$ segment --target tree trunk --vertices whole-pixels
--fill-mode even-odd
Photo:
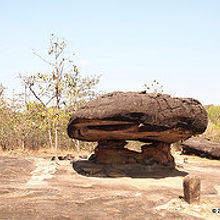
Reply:
[[[51,132],[51,128],[49,120],[48,121],[48,137],[49,145],[51,149],[51,152],[53,152],[53,145]]]
[[[22,147],[23,152],[25,149],[25,134],[23,134]]]
[[[58,160],[58,135],[59,121],[59,115],[57,118],[55,130],[55,155],[57,162]]]

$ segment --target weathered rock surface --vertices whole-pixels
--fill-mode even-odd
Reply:
[[[201,104],[196,100],[189,98],[173,98],[168,95],[132,92],[114,92],[101,96],[97,99],[89,102],[73,114],[68,125],[68,133],[71,138],[75,138],[86,141],[113,140],[129,140],[152,141],[159,141],[169,143],[171,143],[191,137],[193,135],[203,133],[207,126],[207,113]]]
[[[212,142],[205,138],[193,137],[195,138],[190,138],[183,142],[182,145],[182,153],[184,154],[193,155],[197,155],[197,156],[209,158],[214,159],[220,159],[220,144],[218,143]]]
[[[93,176],[107,176],[111,177],[122,176],[130,176],[141,175],[145,175],[146,177],[146,172],[151,173],[149,172],[161,171],[165,169],[170,170],[175,168],[175,164],[173,156],[170,153],[170,144],[162,143],[160,142],[152,144],[146,144],[142,146],[142,152],[137,152],[126,149],[124,146],[127,143],[124,141],[103,141],[99,142],[94,154],[90,155],[89,162],[85,161],[75,162],[73,166],[78,172],[84,175]]]
[[[188,175],[184,178],[183,184],[184,192],[184,200],[190,204],[193,203],[198,203],[200,202],[201,184],[201,180],[198,176]]]
[[[75,162],[74,161],[73,166],[74,170],[78,172],[79,174],[87,176],[100,177],[128,177],[141,178],[145,177],[158,178],[164,178],[170,176],[184,176],[188,173],[181,171],[177,169],[164,166],[155,164],[151,165],[147,165],[138,163],[128,164],[110,164],[94,163],[94,161],[88,160],[79,160]]]
[[[170,168],[174,168],[175,166],[174,159],[173,157],[170,153],[170,146],[169,144],[161,143],[147,144],[142,146],[142,151],[141,153],[133,151],[127,149],[122,146],[119,148],[115,148],[115,143],[119,142],[117,141],[102,141],[104,142],[100,142],[95,150],[95,154],[88,160],[92,160],[96,163],[107,164],[138,164],[147,165],[166,166]],[[124,146],[126,143],[125,141]]]
[[[95,150],[95,154],[90,157],[88,161],[75,162],[73,166],[79,173],[92,176],[123,176],[127,175],[132,176],[132,172],[143,170],[144,174],[147,171],[151,172],[164,170],[175,169],[175,164],[174,159],[170,152],[170,144],[190,137],[193,135],[202,133],[206,129],[207,123],[207,113],[201,104],[196,100],[189,98],[173,98],[168,95],[156,94],[150,94],[134,92],[115,92],[101,96],[97,99],[89,102],[73,114],[68,125],[68,133],[70,137],[86,141],[98,141],[98,145]],[[127,144],[126,140],[137,140],[148,143],[142,146],[141,153],[136,152],[123,148]]]
[[[155,177],[155,173],[151,175],[147,174],[142,178],[86,178],[73,171],[69,163],[60,163],[60,165],[50,161],[50,157],[29,155],[23,156],[20,155],[15,157],[9,156],[0,157],[0,220],[22,220],[43,219],[47,220],[51,219],[58,220],[85,219],[98,220],[121,219],[132,220],[136,219],[141,220],[145,219],[150,220],[174,219],[179,220],[184,219],[188,220],[205,219],[219,219],[219,213],[213,213],[211,210],[220,208],[220,190],[219,186],[220,176],[220,161],[208,160],[199,159],[195,161],[193,157],[189,157],[189,163],[185,165],[184,170],[193,175],[200,176],[202,180],[201,197],[200,204],[193,204],[189,205],[177,197],[182,194],[182,189],[181,185],[184,177],[188,173],[179,173],[174,170],[169,173],[162,172]],[[29,185],[30,179],[38,181],[38,184]],[[176,160],[183,160],[184,156],[176,155]],[[47,172],[50,178],[41,179]],[[212,189],[216,189],[216,193],[208,192]]]

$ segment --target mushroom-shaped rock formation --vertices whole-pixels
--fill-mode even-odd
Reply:
[[[140,92],[113,92],[99,97],[95,100],[89,102],[74,113],[71,118],[68,127],[68,135],[73,138],[86,141],[97,141],[98,145],[95,150],[95,154],[91,156],[88,163],[83,162],[75,164],[74,168],[79,172],[86,175],[103,176],[119,176],[129,175],[136,169],[146,171],[154,171],[166,168],[175,168],[174,158],[170,153],[170,144],[182,140],[189,138],[193,135],[203,133],[207,126],[207,113],[201,104],[197,100],[189,98],[173,98],[169,95]],[[136,140],[147,143],[142,146],[142,153],[129,150],[123,147],[127,144],[126,140]]]

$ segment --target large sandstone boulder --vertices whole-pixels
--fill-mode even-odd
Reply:
[[[130,175],[135,170],[149,171],[152,172],[165,169],[175,169],[175,164],[174,159],[170,152],[170,144],[190,137],[193,135],[203,133],[207,126],[207,113],[201,104],[196,100],[189,98],[173,98],[169,95],[132,92],[115,92],[101,96],[95,100],[89,102],[74,113],[71,118],[68,127],[68,135],[72,138],[87,141],[98,141],[98,145],[95,150],[95,154],[90,157],[88,164],[84,161],[73,165],[78,172],[86,175],[113,176],[117,176]],[[126,140],[136,140],[148,143],[143,145],[141,154],[124,148],[127,143]]]
[[[89,102],[77,111],[73,113],[68,126],[68,133],[71,138],[75,138],[86,141],[93,141],[117,139],[118,140],[163,141],[161,142],[171,143],[191,137],[193,135],[203,133],[207,126],[207,114],[204,108],[197,100],[189,98],[173,98],[169,95],[132,92],[114,92],[101,96],[97,99]]]
[[[182,143],[182,153],[185,154],[191,155],[195,155],[212,159],[220,159],[220,144],[215,142],[209,141],[208,139],[204,138],[197,137],[193,137],[188,139]]]

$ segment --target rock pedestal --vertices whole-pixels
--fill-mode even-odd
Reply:
[[[163,143],[161,142],[150,144],[146,144],[141,147],[142,150],[141,153],[129,150],[123,147],[127,144],[126,141],[101,141],[97,143],[99,144],[95,150],[95,154],[91,156],[91,161],[92,159],[95,163],[104,164],[137,164],[148,165],[165,166],[169,168],[174,168],[175,166],[174,158],[173,157],[170,153],[170,144]]]
[[[142,146],[142,152],[136,152],[123,147],[128,143],[125,141],[110,140],[112,141],[99,141],[95,153],[90,156],[88,163],[85,160],[75,164],[74,167],[78,172],[84,175],[91,176],[107,176],[111,177],[122,176],[133,176],[135,171],[137,174],[147,176],[146,171],[147,173],[154,172],[158,172],[167,170],[171,170],[175,168],[175,164],[174,159],[170,152],[170,144],[160,142],[151,144],[146,144]]]

